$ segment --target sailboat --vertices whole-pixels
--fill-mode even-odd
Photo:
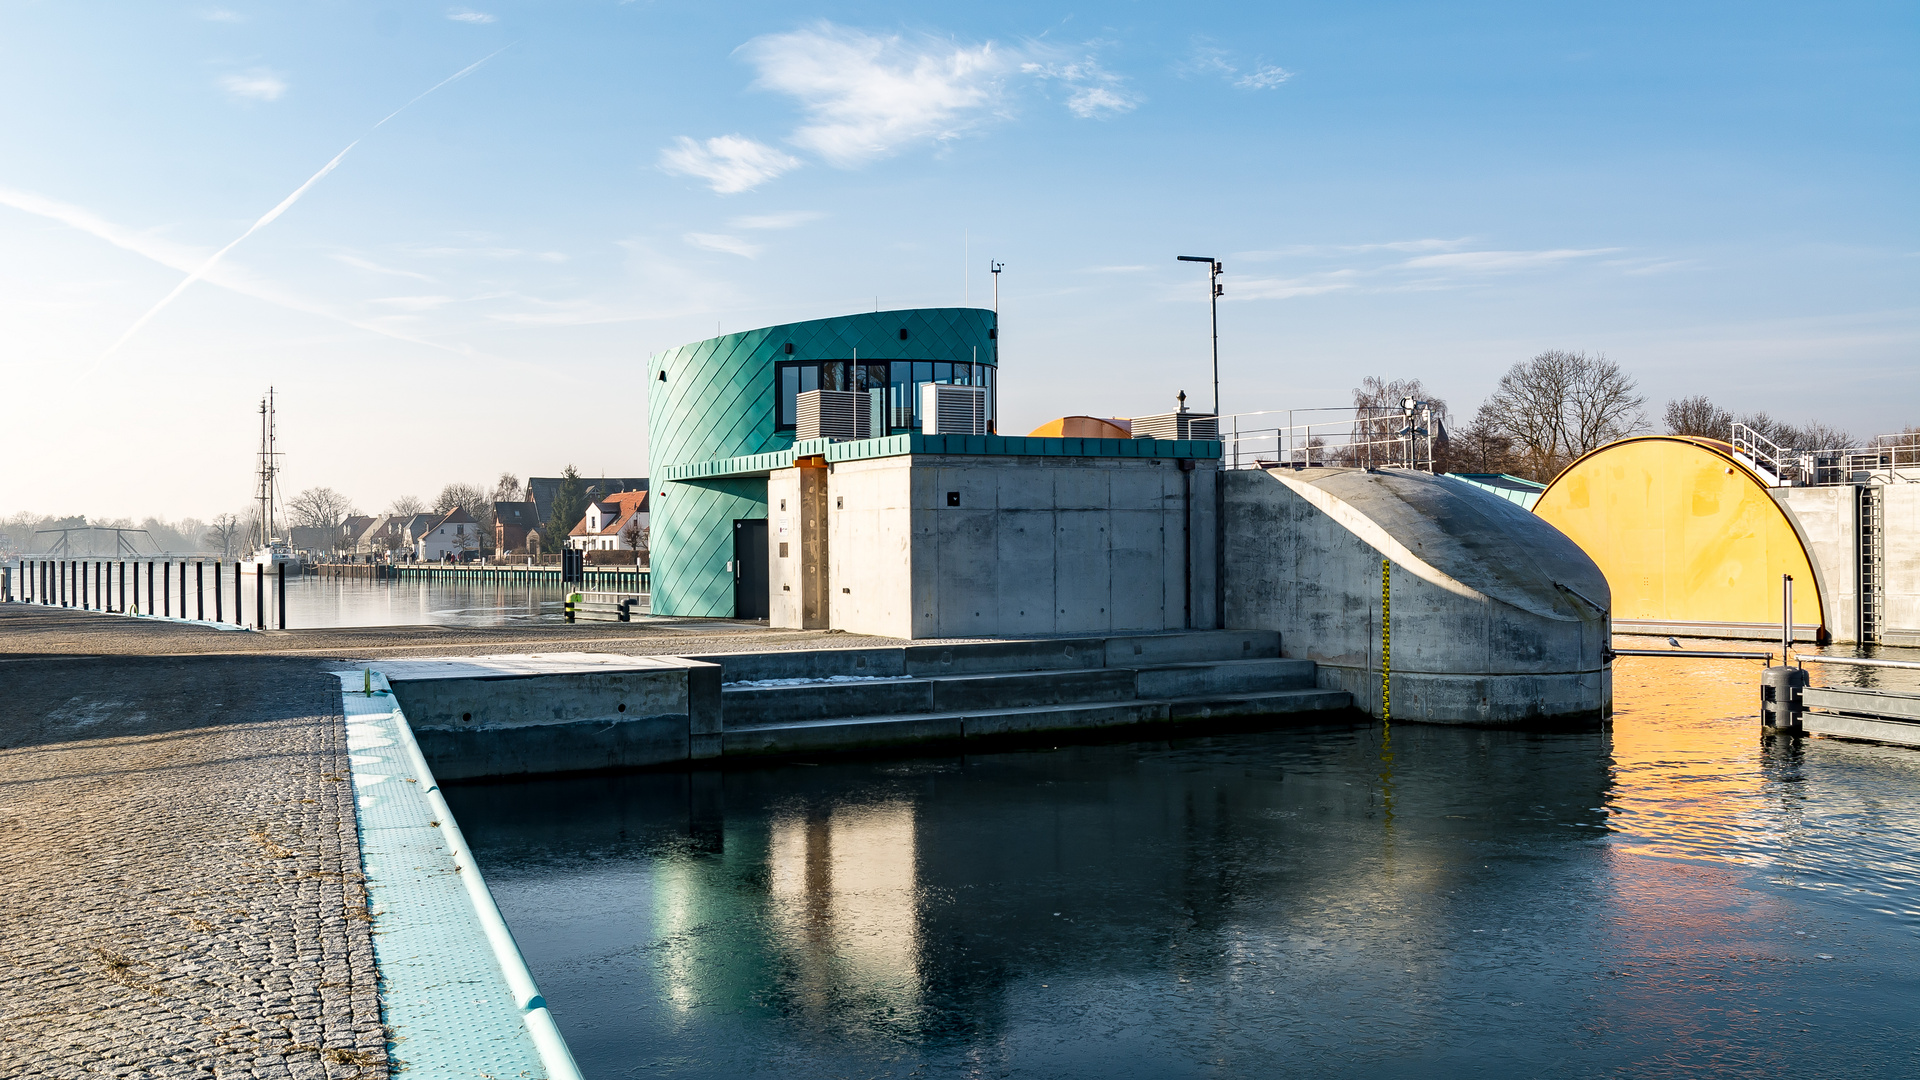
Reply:
[[[260,406],[261,437],[256,498],[259,504],[257,532],[253,538],[254,548],[241,559],[242,572],[252,574],[264,573],[278,575],[283,567],[287,576],[298,576],[304,565],[287,540],[277,533],[278,476],[274,390],[270,387]]]

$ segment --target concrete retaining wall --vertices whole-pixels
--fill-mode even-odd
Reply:
[[[720,752],[719,667],[675,658],[634,658],[634,670],[565,671],[498,674],[461,669],[409,673],[403,665],[384,665],[396,699],[405,711],[424,755],[441,778],[450,780],[513,775],[641,767],[715,756]]]
[[[911,639],[1146,631],[1215,627],[1215,465],[1205,460],[1187,472],[1176,459],[1062,458],[913,455],[834,463],[828,482],[828,595],[832,628]]]
[[[1224,474],[1225,606],[1228,626],[1278,630],[1285,656],[1315,660],[1322,686],[1350,691],[1361,709],[1381,716],[1382,560],[1391,566],[1391,707],[1394,718],[1504,726],[1578,726],[1598,724],[1612,711],[1608,665],[1610,588],[1599,568],[1571,540],[1525,509],[1465,483],[1403,470],[1231,471]]]
[[[1858,537],[1856,503],[1859,489],[1849,486],[1770,488],[1770,494],[1784,508],[1801,539],[1818,580],[1823,622],[1833,641],[1850,642],[1859,640]],[[1781,633],[1777,624],[1763,632],[1770,640],[1777,640]]]
[[[1920,646],[1920,483],[1887,484],[1881,490],[1882,498],[1885,593],[1882,642],[1891,645]]]

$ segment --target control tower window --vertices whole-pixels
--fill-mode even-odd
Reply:
[[[776,430],[792,430],[797,419],[797,395],[816,389],[869,391],[885,390],[889,424],[893,430],[918,428],[916,412],[920,387],[930,382],[989,387],[989,412],[992,408],[990,365],[931,361],[855,362],[848,360],[784,361],[776,363]]]

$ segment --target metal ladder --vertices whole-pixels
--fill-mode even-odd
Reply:
[[[1859,641],[1864,644],[1880,642],[1882,633],[1884,598],[1883,537],[1882,493],[1878,485],[1865,484],[1856,488],[1856,515],[1858,546]]]

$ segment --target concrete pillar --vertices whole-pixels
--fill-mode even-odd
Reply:
[[[829,535],[827,516],[829,473],[823,462],[817,465],[803,464],[799,469],[800,526],[799,537],[799,590],[801,594],[801,628],[806,629],[825,629],[830,627],[829,564]]]

